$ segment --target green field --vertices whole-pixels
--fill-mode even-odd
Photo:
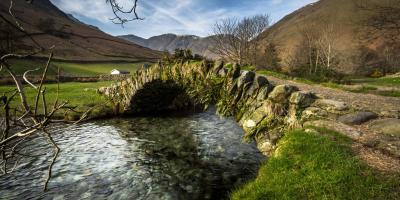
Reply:
[[[297,130],[287,133],[279,143],[279,147],[275,154],[260,168],[256,179],[235,190],[231,195],[231,199],[237,200],[242,199],[252,200],[267,199],[380,199],[400,199],[400,174],[385,174],[372,169],[365,164],[354,154],[351,148],[351,140],[339,134],[332,131],[321,129],[316,129],[320,133],[314,132],[308,132],[304,130]]]
[[[76,107],[76,110],[80,112],[84,112],[88,109],[93,108],[92,116],[101,116],[107,114],[107,112],[111,112],[112,108],[109,102],[95,91],[100,87],[107,86],[111,85],[112,82],[79,83],[73,82],[69,83],[64,83],[60,84],[59,102],[69,101],[69,106]],[[46,96],[46,100],[49,105],[53,105],[57,95],[57,84],[47,84],[43,86],[45,86],[47,95]],[[33,107],[36,95],[35,89],[30,88],[25,88],[29,104]],[[11,95],[16,88],[12,86],[0,86],[0,95],[6,94]],[[80,114],[78,113],[69,112],[64,117],[64,112],[57,113],[57,117],[75,118]],[[19,96],[16,96],[12,102],[10,106],[14,108],[20,106],[20,101]],[[42,106],[43,105],[39,104],[39,109],[42,113]],[[1,114],[3,114],[4,110],[1,110]]]
[[[132,73],[143,66],[145,64],[152,64],[147,62],[125,63],[76,63],[68,62],[52,61],[48,71],[48,75],[56,75],[58,67],[59,67],[62,75],[77,76],[90,76],[102,74],[110,74],[111,70],[115,69],[124,70],[130,71]],[[8,63],[10,63],[12,67],[17,74],[22,75],[25,71],[38,68],[42,68],[43,69],[46,64],[46,60],[12,60]],[[41,70],[30,73],[30,74],[35,75],[41,74]],[[0,74],[1,75],[5,75],[4,69]]]
[[[382,77],[380,78],[373,78],[355,79],[354,78],[353,83],[358,84],[358,83],[363,84],[373,85],[380,86],[398,87],[400,87],[400,77]]]

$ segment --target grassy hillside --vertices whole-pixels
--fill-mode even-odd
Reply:
[[[14,0],[13,13],[29,35],[29,37],[16,30],[11,28],[0,20],[1,30],[9,31],[10,39],[14,44],[13,46],[18,51],[31,51],[39,46],[46,48],[54,46],[53,50],[55,58],[66,60],[95,61],[125,60],[129,61],[148,60],[154,61],[161,56],[161,52],[155,51],[107,34],[97,28],[72,19],[56,7],[48,0],[33,1],[30,5],[24,0]],[[0,2],[0,14],[9,20],[13,21],[8,12],[10,1],[4,0]],[[49,54],[43,53],[39,56],[46,56]],[[0,38],[6,38],[3,34]]]
[[[378,32],[372,34],[366,31],[366,27],[361,24],[370,18],[373,12],[365,12],[356,5],[353,0],[321,0],[317,2],[306,6],[288,15],[275,24],[258,38],[261,42],[260,51],[264,52],[267,43],[272,42],[277,46],[279,56],[282,61],[282,67],[286,67],[290,64],[290,59],[299,58],[297,52],[301,44],[304,40],[304,32],[307,31],[312,34],[318,34],[328,27],[333,27],[333,32],[328,38],[333,41],[333,48],[338,53],[338,63],[335,67],[338,71],[349,74],[360,73],[366,74],[375,68],[380,67],[378,63],[382,61],[381,55],[383,46],[383,35]],[[375,0],[366,0],[370,2]]]

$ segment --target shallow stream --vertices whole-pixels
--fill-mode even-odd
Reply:
[[[22,161],[17,171],[9,175],[0,176],[0,199],[143,199],[214,199],[225,199],[232,188],[255,176],[259,166],[265,159],[257,149],[254,143],[243,143],[242,138],[244,133],[234,120],[218,117],[213,110],[207,112],[181,117],[159,117],[121,118],[95,121],[75,126],[59,126],[53,135],[61,150],[59,157],[53,168],[53,176],[49,184],[49,191],[43,193],[42,189],[52,155],[52,150],[44,137],[38,137],[28,143],[23,153],[32,156],[29,163]]]

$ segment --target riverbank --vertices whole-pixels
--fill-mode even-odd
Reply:
[[[400,172],[387,172],[372,168],[359,158],[353,147],[354,143],[351,139],[333,131],[319,128],[307,128],[290,131],[280,140],[278,149],[273,155],[261,168],[256,179],[233,191],[231,195],[232,200],[246,199],[250,200],[255,199],[400,199]]]
[[[61,110],[54,115],[54,118],[58,119],[73,120],[77,120],[86,111],[90,110],[88,118],[92,119],[97,118],[102,118],[114,115],[113,106],[107,99],[97,93],[98,88],[110,85],[113,82],[107,81],[102,82],[97,82],[83,83],[77,82],[61,83],[59,87],[59,102],[63,102],[68,101],[68,107],[72,109],[65,110]],[[53,105],[57,97],[57,84],[45,84],[46,92],[46,101],[49,106]],[[36,96],[36,92],[33,88],[26,86],[25,88],[28,102],[33,107]],[[11,95],[15,90],[15,86],[0,86],[0,94],[7,94]],[[19,96],[15,96],[13,101],[9,104],[11,108],[18,108],[20,105],[20,101]],[[38,107],[39,113],[43,112],[43,105],[39,104]],[[4,115],[4,112],[0,113]]]

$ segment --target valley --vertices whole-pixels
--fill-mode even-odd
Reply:
[[[389,0],[350,0],[226,1],[166,1],[28,0],[5,0],[0,2],[0,199],[204,199],[400,199],[400,53],[399,33],[400,29],[400,2]]]

